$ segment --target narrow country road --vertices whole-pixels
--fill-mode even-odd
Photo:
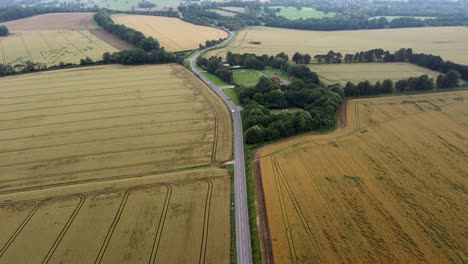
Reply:
[[[237,247],[237,259],[239,264],[252,264],[252,259],[251,244],[247,200],[245,166],[242,123],[241,121],[240,110],[218,86],[213,83],[198,70],[196,63],[197,58],[204,52],[208,50],[217,48],[229,42],[233,38],[234,34],[231,31],[229,38],[220,44],[197,52],[190,59],[190,66],[193,72],[224,100],[231,112],[233,121],[234,135],[234,150],[235,168],[234,172],[235,208],[236,243]]]

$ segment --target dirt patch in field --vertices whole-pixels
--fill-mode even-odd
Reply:
[[[127,42],[108,32],[104,30],[90,30],[90,31],[93,35],[107,43],[115,48],[119,50],[125,50],[132,49],[135,47],[134,46]]]
[[[96,29],[96,26],[92,22],[94,13],[90,12],[85,12],[81,13],[56,13],[40,15],[17,20],[1,23],[6,26],[11,30],[46,30],[69,29]]]

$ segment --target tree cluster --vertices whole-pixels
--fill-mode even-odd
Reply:
[[[156,7],[156,4],[142,0],[144,1],[139,2],[138,5],[139,8],[152,8]]]
[[[281,86],[270,79],[266,77],[261,77],[255,87],[236,86],[236,92],[244,108],[242,112],[243,124],[246,129],[245,137],[247,144],[254,144],[289,136],[302,132],[329,127],[336,123],[336,111],[342,102],[344,93],[341,87],[335,86],[326,88],[318,86],[319,80],[311,77],[317,75],[310,72],[310,69],[301,65],[292,65],[288,68],[298,77],[289,84]],[[305,110],[294,113],[283,112],[279,114],[271,112],[270,109],[283,109],[289,107],[298,107]]]
[[[221,38],[217,40],[207,40],[205,43],[205,45],[199,44],[199,49],[203,49],[208,47],[212,47],[217,45],[221,43],[226,39]]]
[[[142,33],[134,29],[119,24],[115,24],[111,18],[109,13],[105,11],[101,11],[94,14],[94,19],[98,25],[120,38],[136,46],[137,47],[146,51],[158,50],[160,49],[160,45],[158,41],[152,37],[147,37]]]
[[[224,66],[222,61],[220,58],[214,57],[209,58],[211,59],[201,58],[197,59],[197,64],[208,71],[210,73],[215,75],[225,82],[229,83],[233,83],[233,74],[228,68]]]
[[[311,60],[311,55],[307,54],[302,54],[298,52],[294,53],[294,54],[291,60],[297,64],[309,64]]]
[[[9,35],[9,31],[7,27],[3,25],[0,25],[0,37]]]
[[[444,61],[440,56],[423,54],[415,54],[409,57],[409,62],[432,70],[437,71],[444,73],[447,73],[452,70],[457,72],[460,74],[460,78],[468,82],[468,66],[463,65],[455,63],[448,61]]]

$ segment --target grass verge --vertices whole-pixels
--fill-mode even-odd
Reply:
[[[216,76],[208,72],[204,71],[201,73],[206,77],[212,82],[216,85],[221,87],[223,86],[227,86],[230,85],[226,83],[220,79]]]
[[[237,94],[234,89],[223,89],[223,91],[232,101],[233,102],[237,105],[240,106],[240,102],[238,97]]]
[[[257,264],[261,264],[261,253],[259,241],[259,237],[257,222],[256,194],[256,189],[254,176],[253,171],[253,162],[256,150],[260,146],[256,145],[248,145],[244,144],[246,176],[247,194],[247,198],[249,217],[250,233],[251,239],[252,255],[253,263]]]
[[[228,171],[231,177],[231,201],[230,208],[231,212],[230,217],[231,222],[230,225],[231,230],[230,249],[230,263],[232,264],[236,264],[237,262],[237,255],[236,238],[235,211],[235,200],[234,179],[234,165],[230,164],[232,165],[228,165]]]

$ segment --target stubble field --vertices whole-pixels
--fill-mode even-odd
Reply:
[[[422,75],[427,75],[435,80],[440,73],[409,63],[357,63],[347,64],[341,63],[343,64],[313,64],[309,65],[310,69],[318,74],[323,81],[330,84],[338,83],[344,85],[349,81],[356,84],[362,81],[367,80],[373,83],[387,79],[396,81],[413,77],[418,77]]]
[[[18,20],[2,23],[8,27],[12,34],[6,37],[0,38],[0,63],[13,65],[22,64],[26,61],[30,61],[44,63],[49,66],[59,64],[60,62],[69,63],[79,63],[80,59],[87,57],[97,60],[102,58],[102,54],[106,52],[114,52],[120,49],[130,48],[131,46],[115,37],[103,30],[98,30],[92,22],[93,13],[56,13],[36,16]]]
[[[468,64],[468,27],[438,27],[368,30],[342,31],[327,32],[321,31],[308,31],[263,27],[251,27],[239,32],[226,48],[214,50],[205,54],[205,58],[215,55],[225,57],[228,50],[239,53],[252,53],[273,55],[283,51],[289,54],[290,58],[296,51],[313,55],[324,54],[331,50],[343,53],[353,53],[377,48],[381,48],[393,52],[401,48],[412,48],[417,53],[423,53],[439,55],[444,59],[463,64]],[[442,41],[439,36],[444,36]]]
[[[197,49],[201,43],[204,45],[207,40],[216,40],[228,37],[228,33],[218,29],[204,26],[200,26],[185,22],[177,18],[137,15],[115,15],[111,18],[118,24],[122,24],[128,27],[133,28],[141,32],[147,36],[155,37],[166,50],[171,51],[181,51]]]
[[[385,263],[465,263],[468,259],[468,246],[466,235],[468,214],[466,210],[468,160],[468,91],[354,100],[347,103],[347,118],[340,117],[340,129],[328,135],[307,135],[266,147],[258,154],[266,203],[267,216],[275,261],[279,263],[309,263],[313,262],[346,263],[372,262]]]
[[[229,112],[220,99],[184,68],[176,65],[130,67],[120,66],[104,66],[49,72],[2,78],[0,85],[0,215],[0,263],[33,263],[37,262],[60,263],[134,263],[138,262],[161,263],[179,263],[196,262],[227,263],[229,259],[230,225],[230,181],[226,170],[218,168],[217,164],[231,158],[231,132]]]

